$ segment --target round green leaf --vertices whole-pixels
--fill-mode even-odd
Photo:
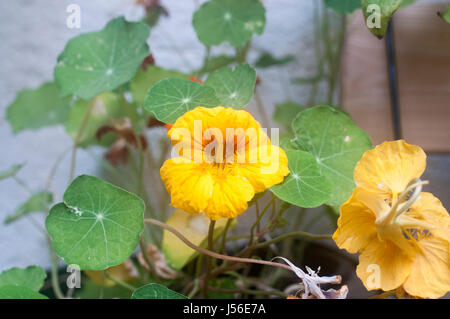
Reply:
[[[347,14],[352,12],[357,9],[361,8],[361,0],[325,0],[325,3],[327,7],[331,8],[335,11],[342,14]]]
[[[248,104],[253,96],[256,79],[256,71],[247,64],[242,64],[233,68],[225,67],[215,71],[209,75],[205,83],[205,85],[212,87],[215,91],[218,98],[222,106],[238,109],[242,108]]]
[[[55,83],[46,83],[37,89],[33,90],[24,90],[19,92],[13,103],[8,107],[6,115],[14,133],[27,129],[34,130],[44,127],[64,123],[70,111],[70,97],[64,98],[60,98],[59,93],[59,89]]]
[[[220,103],[213,88],[199,83],[182,79],[170,78],[161,81],[154,85],[147,94],[144,104],[145,108],[153,113],[157,119],[163,122],[172,124],[181,116],[186,112],[191,110],[198,106],[207,107],[214,107],[220,105]]]
[[[172,290],[171,290],[164,286],[157,284],[153,283],[141,287],[135,290],[131,298],[134,299],[188,299],[187,297]]]
[[[364,152],[372,147],[370,139],[366,133],[356,126],[348,115],[339,109],[330,106],[323,105],[310,108],[300,112],[291,125],[296,136],[292,143],[297,148],[311,153],[315,158],[321,170],[320,173],[333,183],[333,189],[331,197],[327,204],[338,206],[345,202],[351,194],[355,186],[353,179],[353,174],[354,168]]]
[[[102,31],[82,34],[70,40],[62,53],[58,58],[58,62],[54,72],[55,79],[61,90],[63,96],[74,94],[86,100],[90,99],[105,91],[112,90],[132,79],[144,59],[150,53],[146,41],[149,35],[149,27],[143,22],[127,22],[122,16],[109,22]]]
[[[253,34],[262,34],[265,26],[265,9],[259,0],[212,0],[203,4],[194,14],[193,21],[193,25],[200,41],[207,46],[217,45],[223,42],[229,42],[235,47],[240,47],[250,40]]]
[[[329,200],[333,189],[333,185],[326,177],[321,174],[321,169],[313,155],[307,152],[299,150],[286,151],[290,173],[282,183],[271,187],[270,190],[279,198],[286,202],[301,207],[316,207],[323,204]]]
[[[54,250],[68,264],[76,264],[83,270],[102,270],[121,263],[131,255],[139,241],[139,236],[143,229],[144,202],[138,197],[122,189],[93,176],[81,175],[72,182],[64,193],[63,202],[53,206],[46,220],[46,227],[51,237]]]
[[[0,274],[0,287],[13,285],[14,286],[20,286],[25,287],[37,292],[42,288],[44,281],[47,276],[45,272],[41,267],[37,266],[30,266],[24,269],[15,267],[4,271]]]
[[[0,286],[0,299],[48,299],[48,297],[37,292],[27,287],[12,285],[7,285],[3,286]]]
[[[170,78],[179,78],[187,80],[190,76],[184,73],[172,70],[167,70],[163,68],[157,66],[151,65],[145,70],[140,69],[130,84],[130,89],[133,96],[134,101],[142,105],[143,106],[146,95],[151,87],[152,87],[158,82],[165,79]]]
[[[66,124],[66,132],[75,140],[83,124],[84,127],[78,141],[79,146],[84,147],[93,144],[98,144],[99,142],[96,137],[97,130],[104,125],[109,124],[109,119],[114,118],[118,118],[126,116],[126,111],[122,104],[119,96],[111,92],[105,92],[91,100],[87,101],[80,99],[73,105]],[[99,143],[105,145],[110,144],[113,140],[110,135],[106,134]],[[90,112],[87,122],[85,122],[85,117],[87,112]]]

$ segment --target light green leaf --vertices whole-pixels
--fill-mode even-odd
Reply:
[[[286,151],[290,173],[282,183],[271,187],[270,190],[279,198],[288,203],[301,207],[316,207],[330,200],[331,194],[333,190],[333,185],[326,177],[321,174],[321,169],[313,155],[307,152],[299,150]]]
[[[0,286],[0,299],[48,299],[48,297],[37,292],[27,287],[11,285],[7,285],[3,286]]]
[[[64,193],[63,202],[53,206],[46,220],[46,227],[51,238],[54,250],[68,264],[76,264],[83,270],[102,270],[120,264],[130,256],[139,242],[139,236],[143,229],[144,202],[138,197],[122,189],[93,176],[81,175],[72,182]]]
[[[41,267],[37,266],[30,266],[24,269],[15,267],[4,271],[0,275],[0,287],[9,285],[25,287],[37,292],[43,287],[44,281],[47,276],[45,272]]]
[[[391,17],[394,13],[402,4],[402,0],[362,0],[362,5],[363,13],[365,18],[366,24],[370,31],[379,38],[383,38],[385,35]]]
[[[219,56],[214,56],[209,58],[206,62],[204,66],[199,70],[197,72],[201,74],[210,73],[214,71],[223,67],[225,67],[236,61],[236,57],[232,56],[222,55],[217,55]]]
[[[157,119],[163,122],[172,124],[181,116],[186,112],[191,110],[198,106],[207,107],[214,107],[219,105],[220,103],[213,88],[196,82],[174,78],[170,78],[161,81],[154,85],[150,90],[147,95],[143,106],[149,111],[153,113]]]
[[[260,68],[266,68],[274,66],[279,66],[287,64],[295,60],[295,57],[292,55],[288,55],[281,58],[277,58],[273,57],[270,53],[266,52],[263,52],[255,63],[255,67]]]
[[[291,125],[293,120],[297,115],[300,112],[305,109],[300,105],[299,104],[292,102],[288,101],[277,105],[273,116],[274,121],[280,125],[285,128],[291,129]]]
[[[17,96],[13,103],[8,107],[6,116],[11,126],[14,134],[25,129],[35,130],[47,126],[55,125],[64,123],[70,111],[70,97],[64,98],[59,98],[59,89],[55,83],[45,83],[39,88],[32,90],[23,90],[17,94]]]
[[[126,116],[126,111],[122,104],[119,96],[111,92],[105,92],[89,101],[79,99],[72,108],[66,125],[66,132],[75,140],[79,134],[80,128],[84,125],[82,132],[78,140],[78,143],[82,148],[92,144],[98,144],[99,142],[96,137],[96,133],[99,128],[104,125],[109,124],[109,119],[114,118],[118,118]],[[99,143],[103,145],[109,145],[113,140],[113,136],[106,134]],[[90,112],[87,122],[85,122],[86,112]]]
[[[450,23],[450,6],[448,6],[446,10],[442,13],[438,13],[441,18],[448,23]]]
[[[135,290],[131,298],[134,299],[188,299],[187,297],[174,291],[169,289],[162,285],[153,283],[141,287]]]
[[[90,99],[105,91],[112,90],[132,79],[144,59],[150,53],[146,41],[149,35],[149,27],[143,22],[127,22],[122,16],[110,21],[102,31],[82,34],[70,40],[62,53],[58,58],[58,63],[54,71],[55,79],[61,90],[63,96],[74,94],[86,100]]]
[[[0,172],[0,180],[6,179],[7,178],[14,177],[17,173],[25,164],[26,163],[23,163],[19,164],[15,164],[13,165],[8,169]]]
[[[169,78],[178,78],[188,80],[189,77],[190,76],[184,73],[172,70],[167,70],[163,68],[156,66],[151,65],[145,70],[139,70],[135,77],[130,84],[130,89],[134,99],[134,101],[143,106],[146,95],[151,87],[152,88],[157,82]]]
[[[214,89],[221,105],[227,107],[231,107],[235,109],[241,109],[249,103],[253,95],[256,81],[256,71],[247,64],[241,64],[233,68],[227,68],[229,67],[222,68],[210,74],[205,82],[206,85]]]
[[[9,215],[3,223],[8,224],[28,214],[36,212],[46,212],[49,206],[53,200],[53,194],[47,191],[43,191],[33,195],[24,203],[19,206],[14,213]]]
[[[354,168],[364,152],[372,147],[370,139],[366,133],[356,126],[348,115],[339,109],[330,106],[320,105],[302,111],[293,122],[292,127],[296,136],[292,143],[296,148],[312,153],[321,169],[321,174],[325,176],[333,185],[333,189],[331,197],[326,204],[338,206],[345,202],[351,194],[355,186],[353,179],[353,174]]]
[[[235,47],[240,47],[250,40],[253,34],[262,34],[265,26],[265,9],[259,0],[212,0],[205,3],[194,13],[193,24],[195,30],[200,41],[207,46],[217,45],[225,42],[229,42]]]
[[[361,0],[325,0],[325,2],[326,6],[341,14],[347,14],[352,12],[357,9],[361,8]]]

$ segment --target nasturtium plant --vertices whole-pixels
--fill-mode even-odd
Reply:
[[[220,104],[220,102],[213,88],[196,82],[177,78],[168,78],[157,83],[149,90],[144,103],[144,107],[149,111],[153,113],[157,119],[163,122],[173,124],[176,120],[179,117],[188,111],[193,109],[198,106],[209,107],[214,107]]]
[[[17,133],[23,130],[35,130],[40,128],[64,123],[66,120],[70,110],[71,97],[61,98],[58,86],[52,82],[48,82],[36,89],[32,90],[27,89],[18,93],[16,98],[7,109],[7,119],[11,126],[14,133]]]
[[[235,47],[240,47],[250,40],[253,34],[262,34],[265,26],[265,8],[259,0],[212,0],[203,4],[194,14],[193,21],[193,25],[199,39],[206,46],[218,45],[224,42],[229,42]]]
[[[275,66],[282,66],[287,64],[295,60],[295,58],[293,55],[289,55],[279,58],[274,57],[273,55],[268,52],[263,52],[255,63],[255,67],[260,68],[267,68]]]
[[[300,112],[293,122],[292,125],[295,137],[291,142],[294,147],[312,154],[320,168],[320,173],[326,177],[333,185],[331,197],[326,203],[333,206],[339,206],[348,199],[355,186],[353,178],[353,171],[356,164],[359,160],[364,152],[373,146],[368,135],[357,126],[346,113],[341,110],[331,106],[323,105],[319,105]]]
[[[366,20],[366,23],[372,33],[378,37],[381,38],[385,36],[389,22],[391,18],[394,13],[402,4],[402,0],[362,0],[362,7],[364,16]]]
[[[51,238],[53,247],[57,254],[68,264],[76,264],[83,270],[102,270],[120,264],[130,256],[138,244],[140,235],[143,230],[143,216],[145,205],[141,199],[125,190],[92,176],[81,175],[72,182],[64,193],[63,202],[53,206],[46,220],[46,227]]]
[[[251,38],[264,32],[266,20],[265,0],[206,0],[194,11],[192,26],[204,48],[188,57],[182,43],[161,32],[161,37],[169,41],[187,69],[183,72],[174,68],[175,61],[166,61],[169,68],[160,66],[158,47],[150,54],[148,45],[150,28],[158,28],[159,16],[172,17],[160,1],[137,0],[144,16],[141,22],[128,22],[122,16],[111,20],[102,30],[78,35],[67,43],[54,68],[54,80],[32,90],[22,90],[8,108],[6,116],[14,133],[62,123],[73,142],[70,156],[48,157],[52,164],[45,188],[35,189],[17,174],[24,164],[1,168],[0,181],[9,178],[30,193],[4,221],[6,225],[21,218],[42,230],[29,213],[46,212],[45,228],[52,257],[51,277],[39,266],[7,269],[0,274],[0,298],[47,298],[38,291],[51,286],[55,298],[111,298],[164,299],[256,297],[273,296],[293,299],[346,298],[349,289],[343,284],[339,290],[324,288],[325,284],[340,284],[340,275],[323,277],[307,266],[302,240],[333,240],[351,253],[360,250],[360,263],[355,272],[362,280],[371,275],[365,264],[382,264],[377,261],[400,264],[405,278],[402,285],[397,275],[381,267],[382,278],[375,288],[386,290],[385,296],[401,292],[420,297],[440,297],[450,290],[448,238],[449,215],[439,200],[421,190],[427,182],[419,180],[425,168],[425,152],[403,141],[387,142],[374,148],[369,138],[341,108],[331,106],[337,94],[340,55],[346,33],[345,15],[362,7],[368,27],[382,38],[393,12],[415,0],[323,0],[313,0],[314,18],[312,22],[316,60],[314,75],[295,80],[282,73],[296,58],[278,46],[276,52],[254,47]],[[108,182],[93,176],[81,175],[83,167],[76,164],[78,149],[92,147]],[[63,289],[64,280],[58,280],[61,260],[73,269],[82,269],[81,289]],[[61,200],[53,205],[54,178],[63,166],[70,167],[70,180]],[[339,228],[334,235],[309,233],[313,223],[325,216]],[[432,243],[437,249],[418,250],[411,254],[395,253],[399,239],[416,243],[423,248]],[[265,79],[265,68],[279,77],[277,96],[285,103],[273,103],[268,87],[276,81]],[[190,133],[195,121],[206,121],[200,136],[174,136],[178,128]],[[401,234],[380,246],[377,236],[367,237],[367,229],[376,233],[376,226],[384,233]],[[179,150],[178,157],[171,156],[172,147],[188,141],[194,156]],[[300,290],[287,294],[291,280],[288,270],[296,274]],[[311,86],[307,96],[291,87],[292,83]],[[423,266],[435,270],[423,281]],[[272,120],[282,130],[270,129],[270,113],[274,109]],[[406,217],[408,229],[396,224]],[[304,271],[295,265],[300,259],[306,267]],[[285,268],[280,272],[270,272],[269,267]],[[381,23],[378,29],[371,28],[375,21]],[[441,16],[448,22],[448,10]],[[326,98],[327,105],[315,105]],[[302,104],[289,101],[295,96]],[[261,125],[269,130],[261,135]],[[256,88],[258,93],[250,106]]]
[[[325,0],[325,4],[337,12],[343,14],[351,13],[357,9],[361,8],[361,0]]]
[[[141,287],[135,290],[131,298],[134,299],[188,299],[187,297],[168,288],[159,284],[153,283]]]
[[[34,194],[25,202],[18,207],[15,212],[7,216],[3,223],[7,224],[13,222],[22,217],[28,214],[38,212],[46,212],[49,206],[53,200],[53,196],[51,192],[45,191],[41,191],[41,192]]]
[[[44,281],[47,276],[45,272],[41,267],[37,266],[30,266],[26,268],[19,268],[15,267],[4,271],[0,274],[0,287],[11,285],[25,287],[33,291],[37,292],[43,287]]]
[[[220,105],[234,108],[235,109],[239,109],[247,105],[253,96],[256,79],[256,71],[247,64],[240,64],[233,68],[226,67],[218,69],[210,74],[204,84],[213,88],[220,102]]]
[[[178,78],[188,80],[189,75],[178,71],[170,70],[165,69],[157,66],[152,65],[148,66],[146,70],[139,70],[135,77],[133,79],[130,84],[130,90],[132,94],[134,101],[139,104],[143,106],[145,99],[146,95],[150,88],[151,88],[158,82],[165,79],[170,78]]]
[[[126,109],[122,103],[120,98],[117,94],[110,92],[106,92],[101,94],[89,101],[87,101],[80,99],[75,103],[70,112],[66,125],[66,131],[73,139],[77,141],[77,144],[83,147],[93,144],[102,144],[107,145],[112,142],[112,136],[107,134],[99,141],[96,136],[98,129],[102,126],[110,123],[110,119],[119,118],[123,117],[127,115]],[[136,112],[135,109],[130,112]]]
[[[122,16],[109,22],[102,31],[82,34],[70,40],[62,53],[58,58],[58,62],[54,72],[55,79],[61,90],[62,97],[72,94],[88,101],[103,92],[115,89],[133,78],[145,57],[149,54],[149,48],[146,42],[149,35],[149,27],[143,22],[128,22]]]
[[[14,177],[21,168],[26,164],[23,163],[19,163],[21,164],[15,164],[13,165],[8,169],[1,171],[0,172],[0,181],[7,178]]]
[[[24,286],[12,285],[6,285],[4,286],[0,286],[0,299],[48,299],[48,297],[33,290],[29,288]]]
[[[316,207],[329,201],[333,189],[333,185],[321,172],[321,168],[317,162],[315,157],[311,153],[299,150],[290,150],[286,151],[290,173],[281,184],[277,185],[271,187],[271,191],[279,198],[288,203],[301,207]]]

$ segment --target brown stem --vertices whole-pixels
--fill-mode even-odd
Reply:
[[[174,228],[159,221],[151,218],[148,218],[143,221],[159,226],[171,232],[181,240],[188,246],[193,249],[201,253],[214,258],[224,260],[235,262],[244,263],[250,263],[266,265],[276,267],[283,268],[290,271],[294,271],[287,265],[274,262],[267,261],[248,258],[243,258],[231,256],[223,255],[195,245],[191,242],[183,235]]]

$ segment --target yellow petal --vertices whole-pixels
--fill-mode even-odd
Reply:
[[[411,295],[423,298],[437,298],[441,297],[450,291],[450,259],[449,252],[450,246],[448,240],[443,239],[435,236],[430,236],[419,241],[418,251],[412,263],[411,273],[403,286],[407,293]]]
[[[203,164],[195,163],[193,161],[183,158],[176,158],[165,161],[160,171],[161,177],[167,189],[171,196],[172,203],[170,204],[174,207],[182,209],[191,213],[199,213],[205,210],[207,206],[208,200],[212,195],[214,187],[214,180],[212,175],[210,174],[209,167]]]
[[[372,207],[377,207],[370,202],[376,202],[377,198],[371,194],[362,189],[357,187],[347,202],[340,206],[340,216],[338,220],[338,228],[334,234],[333,238],[339,248],[344,249],[351,253],[355,253],[364,248],[376,237],[376,227],[375,222],[377,215],[373,210]],[[367,201],[372,204],[367,205]],[[382,205],[383,201],[379,204]]]
[[[413,178],[419,178],[424,172],[426,165],[426,155],[420,147],[408,144],[402,140],[385,142],[371,150],[365,152],[355,168],[354,177],[356,184],[371,191],[377,192],[381,192],[387,195],[394,193],[401,193]]]
[[[242,213],[248,208],[248,202],[254,197],[254,190],[251,184],[243,178],[230,175],[215,178],[214,188],[212,195],[205,210],[206,215],[213,220],[216,220],[220,218],[233,218]]]
[[[364,248],[359,257],[359,263],[357,267],[357,275],[368,290],[379,289],[386,291],[395,289],[402,285],[411,272],[411,265],[412,261],[404,251],[388,240],[380,241],[377,237]]]
[[[422,221],[427,224],[428,224],[434,227],[428,230],[435,236],[438,236],[447,240],[450,241],[450,216],[447,211],[443,206],[440,200],[431,194],[432,193],[422,192],[420,196],[416,202],[412,205],[408,212],[404,213],[400,218],[413,218],[416,220]]]
[[[245,177],[253,186],[255,193],[261,192],[274,185],[281,183],[285,176],[289,175],[288,160],[286,154],[281,148],[273,145],[265,145],[260,147],[259,147],[254,151],[258,153],[258,161],[255,163],[249,163],[235,164],[236,174]]]

